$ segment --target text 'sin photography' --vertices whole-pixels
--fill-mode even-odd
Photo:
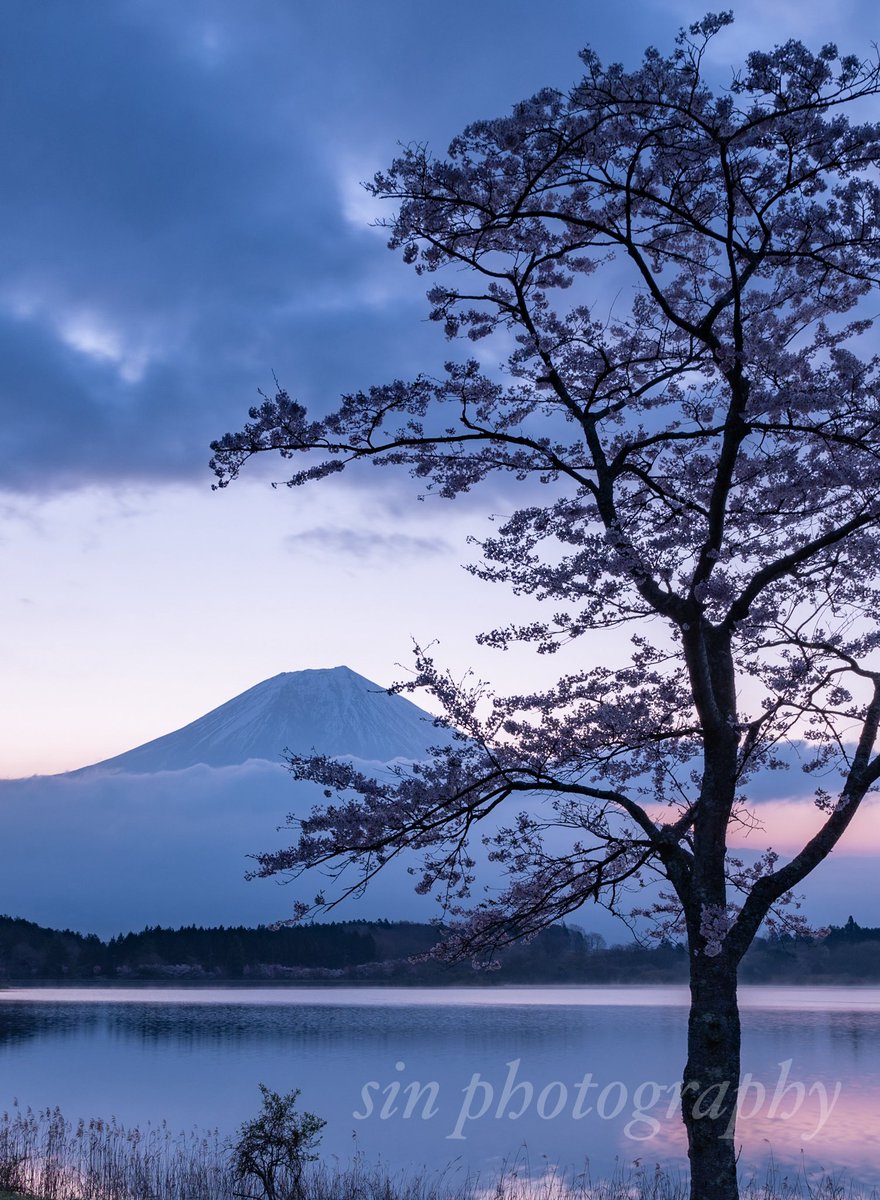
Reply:
[[[665,1122],[680,1119],[682,1108],[682,1082],[664,1084],[650,1079],[631,1086],[620,1080],[600,1081],[590,1071],[574,1082],[555,1080],[539,1086],[521,1076],[522,1059],[507,1061],[504,1079],[474,1072],[464,1088],[444,1090],[438,1081],[405,1080],[406,1062],[398,1061],[393,1065],[398,1077],[386,1083],[373,1079],[362,1085],[359,1105],[351,1114],[358,1122],[370,1119],[436,1120],[450,1129],[444,1136],[450,1140],[466,1140],[476,1122],[493,1119],[514,1121],[529,1117],[546,1121],[564,1119],[579,1121],[589,1118],[623,1123],[623,1135],[636,1142],[648,1141],[660,1132]],[[809,1119],[799,1138],[806,1143],[813,1140],[824,1128],[838,1101],[843,1087],[840,1081],[831,1086],[819,1080],[808,1083],[791,1078],[792,1059],[779,1062],[777,1078],[768,1084],[748,1073],[740,1079],[735,1120],[744,1121],[762,1117],[773,1120]],[[731,1085],[725,1082],[700,1089],[691,1083],[684,1097],[698,1119],[718,1119]],[[732,1117],[726,1136],[733,1136],[735,1121]]]

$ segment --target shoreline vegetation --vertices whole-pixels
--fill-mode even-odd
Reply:
[[[217,1131],[177,1133],[166,1126],[128,1129],[114,1119],[71,1122],[57,1108],[35,1113],[16,1108],[0,1115],[0,1200],[229,1200],[246,1195],[261,1200],[259,1190],[242,1191],[232,1166],[231,1143]],[[299,1186],[277,1191],[278,1200],[687,1200],[688,1181],[681,1172],[663,1170],[658,1164],[633,1164],[606,1180],[592,1181],[588,1168],[565,1170],[544,1166],[540,1175],[533,1171],[525,1148],[492,1178],[463,1174],[455,1162],[442,1171],[402,1171],[371,1163],[362,1151],[345,1164],[337,1160],[304,1162]],[[839,1178],[784,1171],[772,1165],[762,1177],[741,1177],[741,1200],[880,1200],[877,1189],[866,1190]]]
[[[403,921],[351,921],[294,926],[149,928],[103,941],[95,935],[47,928],[21,918],[0,918],[0,987],[31,982],[93,982],[184,981],[212,983],[325,982],[449,986],[521,983],[660,984],[688,982],[688,961],[685,946],[668,940],[650,948],[635,943],[608,946],[602,937],[573,925],[558,924],[499,953],[497,969],[476,971],[469,962],[448,964],[425,958],[442,935],[437,926]],[[859,926],[851,916],[846,924],[814,937],[777,935],[756,940],[741,964],[739,979],[741,984],[880,984],[880,929]]]

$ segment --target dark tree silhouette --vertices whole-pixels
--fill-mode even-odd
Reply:
[[[471,124],[440,159],[414,144],[368,187],[398,204],[388,243],[422,274],[436,274],[429,301],[448,338],[497,339],[504,366],[451,361],[443,377],[398,381],[350,396],[328,418],[313,418],[283,391],[253,410],[245,429],[214,442],[213,467],[225,487],[254,454],[309,455],[289,483],[317,480],[361,459],[408,470],[449,499],[501,475],[523,487],[523,504],[482,547],[476,574],[547,601],[548,619],[483,635],[493,645],[529,640],[541,651],[632,625],[632,651],[621,662],[566,675],[549,691],[502,698],[456,686],[419,652],[416,683],[433,691],[462,740],[389,782],[325,758],[292,758],[294,775],[324,784],[329,802],[302,822],[298,844],[260,859],[260,874],[356,864],[365,880],[406,847],[425,855],[420,890],[443,893],[454,912],[448,952],[476,954],[542,928],[596,897],[619,912],[634,881],[657,873],[667,884],[653,915],[687,932],[692,1000],[682,1095],[695,1199],[732,1200],[737,1194],[734,1122],[739,1065],[738,963],[764,921],[835,846],[880,775],[876,743],[880,710],[878,559],[880,555],[880,404],[865,297],[878,285],[880,127],[848,119],[880,92],[879,63],[792,42],[749,58],[721,91],[706,83],[705,46],[732,18],[722,13],[682,31],[670,56],[651,49],[634,72],[582,52],[585,76],[568,94],[548,87],[503,118]],[[810,768],[822,767],[821,828],[788,862],[769,852],[747,866],[727,851],[731,825],[749,820],[748,784],[753,772],[780,764],[777,746],[788,738],[812,745]],[[467,904],[474,871],[467,840],[500,804],[528,797],[528,808],[492,839],[494,856],[508,874],[503,891]]]

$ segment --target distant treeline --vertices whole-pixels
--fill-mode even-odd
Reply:
[[[687,980],[687,953],[684,946],[669,941],[650,948],[634,944],[608,947],[601,936],[563,923],[547,929],[531,941],[516,944],[499,953],[499,968],[477,974],[469,963],[446,964],[421,960],[443,934],[435,926],[410,922],[354,921],[287,927],[149,928],[103,941],[95,935],[49,929],[19,918],[0,917],[0,981],[42,980],[109,981],[175,979],[199,981],[336,980],[343,982],[374,981],[403,984],[490,983],[667,983]],[[833,929],[823,938],[775,936],[758,940],[746,956],[740,972],[741,982],[839,983],[880,982],[880,929],[860,927],[851,917],[845,926]]]

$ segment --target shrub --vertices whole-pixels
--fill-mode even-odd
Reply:
[[[304,1164],[315,1160],[317,1156],[311,1152],[317,1144],[320,1132],[326,1122],[310,1112],[296,1112],[296,1102],[300,1094],[299,1088],[282,1097],[261,1083],[260,1088],[263,1098],[262,1110],[257,1117],[243,1124],[232,1148],[232,1172],[238,1187],[261,1186],[262,1192],[236,1191],[236,1195],[255,1200],[298,1200],[303,1196],[302,1175]]]

